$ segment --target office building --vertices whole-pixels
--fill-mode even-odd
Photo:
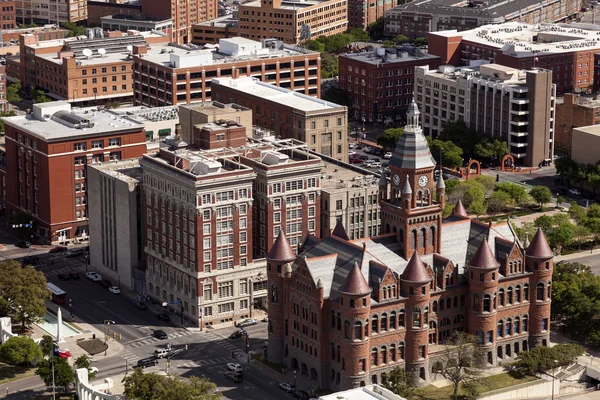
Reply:
[[[101,22],[100,26],[105,31],[117,31],[126,32],[130,30],[135,30],[141,32],[151,32],[149,31],[161,32],[168,36],[169,38],[174,39],[174,24],[172,19],[151,19],[138,16],[119,14],[114,14],[100,17]]]
[[[324,239],[308,237],[296,257],[282,234],[266,256],[269,294],[268,361],[286,364],[287,379],[296,371],[298,386],[341,391],[382,382],[383,376],[398,366],[414,375],[416,385],[424,385],[431,381],[436,370],[446,367],[440,354],[444,344],[454,331],[465,331],[475,336],[484,348],[485,360],[490,367],[515,360],[520,352],[538,346],[548,346],[550,339],[551,284],[554,254],[540,229],[528,246],[521,245],[508,223],[485,223],[469,218],[459,202],[449,218],[442,220],[445,191],[444,179],[434,180],[435,163],[419,126],[418,108],[413,102],[408,113],[408,122],[389,163],[392,178],[389,185],[382,182],[380,193],[383,236],[350,240],[341,223]]]
[[[273,131],[279,138],[293,138],[307,143],[309,149],[321,154],[346,162],[348,158],[347,116],[347,107],[302,94],[292,90],[262,82],[255,78],[245,77],[236,79],[226,78],[219,78],[213,79],[212,91],[216,101],[225,102],[234,102],[243,106],[247,106],[253,110],[253,124]]]
[[[566,22],[576,18],[582,7],[582,1],[553,0],[549,1],[535,0],[515,1],[493,0],[486,1],[478,0],[459,3],[449,0],[415,1],[407,2],[385,12],[385,33],[389,36],[404,35],[410,38],[425,37],[431,32],[450,30],[464,31],[473,29],[485,25],[504,24],[510,22],[532,24]]]
[[[274,38],[288,44],[297,44],[312,38],[316,38],[320,36],[329,36],[346,32],[348,28],[348,0],[308,0],[300,2],[291,0],[255,0],[238,5],[238,27],[240,36],[253,40],[269,39]]]
[[[365,2],[354,0],[348,0],[348,15],[349,29],[358,28],[366,30],[369,25],[376,22],[379,19],[383,18],[388,10],[393,10],[398,5],[399,1],[397,0],[390,0],[371,2]]]
[[[91,26],[101,26],[102,22],[102,17],[115,15],[119,15],[129,17],[136,19],[143,19],[141,0],[131,0],[127,1],[119,0],[90,0],[87,2],[88,12],[88,24]]]
[[[415,99],[422,111],[422,121],[424,133],[435,138],[441,133],[446,122],[461,120],[480,133],[507,142],[509,151],[519,166],[536,167],[544,160],[552,159],[554,152],[554,136],[556,101],[555,86],[552,82],[552,70],[538,68],[525,70],[494,64],[486,64],[473,68],[456,68],[452,66],[442,66],[432,71],[427,67],[418,67],[416,72]]]
[[[596,96],[576,94],[570,94],[570,93],[556,99],[555,125],[555,149],[568,154],[572,154],[571,147],[573,136],[573,129],[581,127],[586,127],[592,125],[600,124],[600,100]]]
[[[4,30],[17,28],[16,15],[16,0],[2,0],[0,3],[0,29]]]
[[[192,43],[202,46],[208,44],[214,44],[218,43],[220,39],[224,39],[228,38],[241,36],[238,25],[237,11],[232,15],[226,15],[207,21],[195,24],[192,29]]]
[[[104,279],[108,279],[114,284],[140,293],[145,291],[145,286],[140,285],[139,278],[136,286],[136,269],[141,266],[143,255],[141,236],[142,231],[141,208],[141,193],[142,171],[137,158],[128,160],[118,160],[88,165],[87,172],[90,247],[89,256],[90,267],[101,275]]]
[[[182,46],[156,45],[134,49],[134,87],[136,104],[153,107],[158,106],[184,104],[209,101],[211,97],[211,78],[236,78],[246,76],[257,77],[262,81],[317,97],[320,95],[320,53],[293,46],[288,46],[277,40],[264,40],[260,42],[237,37],[219,40],[219,51],[205,50]]]
[[[552,71],[553,82],[559,95],[573,91],[586,91],[593,87],[594,55],[600,48],[600,42],[597,42],[597,31],[578,24],[541,24],[533,25],[511,22],[498,25],[487,25],[461,32],[454,30],[431,32],[428,37],[428,53],[440,56],[442,64],[461,66],[475,65],[487,61],[509,67],[528,70],[537,67]]]
[[[69,35],[70,31],[66,29],[58,28],[53,24],[39,27],[18,28],[2,30],[0,34],[2,41],[15,43],[18,47],[22,34],[31,34],[36,36],[37,41],[55,40],[65,38]]]
[[[49,24],[57,24],[69,22],[74,23],[87,20],[87,0],[69,0],[59,3],[53,0],[25,0],[23,1],[14,1],[16,13],[16,18],[17,24],[23,24],[27,25],[33,23],[38,25]]]
[[[87,239],[89,235],[87,206],[88,198],[86,177],[88,164],[141,157],[146,151],[144,125],[122,116],[118,116],[108,110],[86,109],[74,109],[69,102],[35,103],[30,114],[2,118],[6,131],[6,188],[13,188],[7,192],[7,202],[8,216],[19,215],[29,217],[33,222],[33,232],[42,243],[61,243]]]
[[[47,96],[56,100],[66,100],[75,105],[93,105],[114,102],[130,102],[133,97],[132,68],[133,61],[130,50],[135,46],[142,46],[169,41],[166,36],[156,33],[131,31],[127,34],[119,32],[109,32],[105,38],[102,29],[98,28],[94,30],[88,30],[88,38],[76,37],[56,40],[40,41],[32,34],[22,35],[20,58],[9,62],[14,79],[18,78],[24,86],[46,90]]]
[[[0,111],[4,112],[8,111],[9,107],[9,105],[6,94],[7,79],[6,72],[6,67],[2,65],[0,65]]]
[[[388,49],[380,48],[370,52],[358,52],[339,55],[339,88],[345,92],[350,98],[352,103],[352,109],[351,113],[355,119],[371,122],[384,122],[405,121],[405,113],[411,100],[414,88],[414,72],[416,67],[425,65],[435,68],[440,65],[440,58],[423,52],[418,48],[410,46],[400,46],[402,47]]]

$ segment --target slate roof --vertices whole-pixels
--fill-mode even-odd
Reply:
[[[499,263],[496,258],[487,240],[482,240],[479,247],[477,251],[469,263],[471,267],[483,269],[494,269],[498,267]]]
[[[404,131],[399,140],[388,165],[398,167],[396,168],[410,169],[433,168],[437,164],[430,152],[429,147],[420,126],[408,126],[404,127]]]
[[[531,241],[527,250],[527,255],[530,256],[540,258],[550,258],[554,256],[553,252],[548,243],[544,234],[540,228],[538,230]]]
[[[340,292],[351,294],[368,294],[371,289],[368,284],[359,267],[357,262],[355,262],[353,267],[350,271],[345,280],[343,285],[339,289]]]
[[[346,240],[350,240],[344,227],[341,221],[342,220],[338,220],[331,234],[336,236],[339,238]]]
[[[401,276],[402,279],[406,281],[418,283],[422,283],[429,282],[431,278],[424,263],[421,260],[418,253],[415,251],[411,257],[404,271]]]

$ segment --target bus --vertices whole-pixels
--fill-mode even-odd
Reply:
[[[49,282],[48,281],[47,286],[49,291],[51,292],[52,296],[52,301],[57,304],[64,304],[66,301],[66,292],[65,292],[61,289],[55,285]]]

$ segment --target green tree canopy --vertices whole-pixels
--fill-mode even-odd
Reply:
[[[458,399],[458,391],[459,385],[469,385],[477,383],[481,378],[485,360],[485,351],[482,347],[477,345],[477,338],[464,332],[459,331],[455,331],[449,339],[447,340],[441,353],[439,359],[442,364],[442,368],[438,371],[444,378],[450,381],[453,386],[453,400]]]
[[[392,41],[396,44],[401,44],[409,42],[410,40],[407,36],[400,34],[396,36],[395,36]]]
[[[322,53],[321,60],[321,74],[322,78],[330,78],[338,76],[338,63],[336,55],[330,53],[324,52],[326,53]]]
[[[351,105],[351,101],[347,93],[337,87],[331,87],[322,94],[322,99],[336,104],[343,105],[350,107]]]
[[[403,128],[388,128],[383,133],[378,136],[376,140],[377,144],[387,151],[391,151],[395,148],[397,144],[399,139],[403,133]]]
[[[426,37],[420,37],[415,39],[414,44],[417,46],[424,46],[428,44],[428,38]]]
[[[0,346],[0,359],[4,362],[11,365],[27,366],[30,365],[36,361],[42,359],[43,355],[40,347],[32,338],[25,336],[16,336],[8,339],[5,343]]]
[[[48,357],[52,355],[53,349],[53,340],[52,336],[48,335],[43,335],[43,336],[39,344],[41,350],[44,357]]]
[[[358,42],[367,42],[370,40],[369,33],[366,31],[362,29],[358,28],[354,28],[349,31],[349,34],[353,37],[353,41]]]
[[[34,100],[35,103],[41,103],[50,102],[51,100],[42,89],[37,88],[32,91],[32,96]]]
[[[373,40],[379,40],[383,38],[384,36],[384,17],[380,17],[377,21],[372,23],[368,25],[367,30],[368,33],[372,41]]]
[[[475,145],[474,152],[477,157],[484,159],[500,159],[504,154],[508,153],[508,147],[506,142],[495,139],[484,137],[480,142]]]
[[[543,205],[549,203],[552,199],[552,195],[550,189],[546,186],[537,185],[532,188],[529,193],[536,203],[540,204],[540,209],[543,209]]]
[[[488,200],[487,205],[487,210],[491,213],[497,213],[509,211],[515,204],[515,200],[510,196],[510,194],[504,191],[494,191]]]
[[[70,31],[69,37],[70,36],[72,37],[85,35],[85,27],[77,25],[77,24],[70,22],[66,22],[60,24],[61,27]]]
[[[216,385],[206,378],[191,377],[189,383],[178,377],[169,377],[153,373],[145,374],[141,368],[136,368],[132,374],[123,378],[125,398],[129,400],[169,400],[173,399],[184,400],[217,400],[221,398],[221,393],[218,393]]]
[[[523,204],[528,202],[529,196],[524,186],[522,185],[516,184],[509,182],[500,182],[495,185],[494,190],[499,191],[505,192],[518,204]]]
[[[514,371],[519,374],[524,375],[534,375],[539,372],[545,371],[562,366],[566,366],[576,361],[577,357],[581,356],[584,352],[584,348],[577,344],[559,344],[551,348],[543,346],[536,347],[527,351],[522,351],[519,355],[518,360],[514,365]]]
[[[17,80],[17,81],[13,83],[8,85],[6,89],[7,100],[11,103],[18,103],[22,101],[22,99],[20,95],[20,92],[22,88],[21,84],[19,80]]]
[[[445,167],[452,168],[461,167],[463,160],[463,149],[461,148],[451,141],[445,141],[438,139],[433,140],[429,135],[427,139],[430,149],[430,151],[434,158],[439,164],[440,160],[440,155],[442,155],[442,162]]]
[[[414,389],[412,384],[414,380],[414,378],[410,372],[406,372],[404,368],[396,367],[387,373],[383,374],[382,379],[382,386],[387,389],[400,396],[404,397],[408,397],[413,393]]]
[[[88,375],[91,380],[95,377],[96,373],[91,371],[91,363],[88,357],[84,354],[79,357],[75,360],[73,365],[75,369],[77,369],[84,368],[88,370]]]
[[[325,47],[324,43],[321,42],[316,40],[310,40],[306,41],[305,45],[307,49],[321,53],[325,52]]]
[[[73,369],[71,368],[66,359],[58,357],[52,357],[49,359],[44,359],[38,363],[35,373],[37,375],[43,380],[47,387],[52,387],[53,385],[52,364],[54,364],[54,385],[64,388],[66,392],[73,382],[75,377]]]

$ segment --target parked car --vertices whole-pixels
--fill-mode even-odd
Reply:
[[[140,367],[145,368],[150,366],[154,366],[158,364],[158,360],[155,358],[145,358],[137,361],[137,367]]]
[[[370,165],[371,168],[381,168],[381,163],[378,161],[373,161]]]
[[[356,155],[357,153],[355,151],[351,150],[348,152],[348,154],[350,157]]]
[[[370,158],[366,155],[362,154],[360,156],[359,154],[359,159],[364,160],[366,160]]]
[[[352,157],[354,158],[350,158],[349,161],[352,164],[360,164],[364,161],[360,158],[358,157]]]
[[[233,332],[229,337],[230,339],[234,339],[241,338],[243,336],[241,331],[235,331],[237,332]]]
[[[268,322],[269,321],[268,316],[265,316],[262,320],[262,322]]]
[[[168,339],[168,336],[165,331],[161,330],[154,330],[153,332],[153,336],[161,340],[165,340]]]
[[[141,310],[144,310],[148,308],[144,302],[134,301],[133,303],[135,307]]]
[[[368,153],[372,153],[374,150],[374,148],[370,146],[368,146],[364,148],[364,152],[370,154]]]
[[[225,374],[225,378],[235,383],[239,383],[243,382],[243,375],[239,373],[233,372],[226,372]]]
[[[100,284],[103,288],[109,288],[113,285],[112,284],[109,280],[105,279],[101,281]]]
[[[292,396],[293,396],[298,399],[303,400],[309,400],[310,398],[310,397],[306,391],[299,390],[295,390],[293,391],[292,392]]]
[[[392,152],[386,152],[383,157],[385,159],[391,159],[393,154]]]
[[[31,245],[32,244],[28,241],[20,241],[15,244],[15,246],[22,248],[29,248]]]
[[[170,321],[170,318],[168,314],[164,313],[159,313],[158,315],[157,313],[157,318],[162,321],[166,322]]]
[[[567,192],[568,191],[564,188],[557,187],[552,189],[552,192],[557,194],[560,195],[565,195]]]
[[[295,388],[294,386],[284,382],[279,384],[280,389],[281,389],[289,393],[291,393]]]
[[[66,252],[68,250],[67,247],[63,246],[57,246],[53,248],[48,252],[51,253],[59,253]]]
[[[243,368],[242,368],[241,364],[235,363],[227,363],[227,367],[230,371],[239,372],[243,372]]]
[[[120,288],[116,286],[112,286],[108,288],[109,291],[114,294],[120,294],[121,292]]]
[[[58,278],[61,280],[66,281],[70,280],[70,278],[69,274],[58,274]]]
[[[80,278],[80,277],[79,273],[75,272],[73,272],[69,273],[69,275],[70,279],[75,280],[79,280]]]
[[[376,162],[368,159],[363,161],[362,166],[365,167],[370,168],[372,163]]]
[[[239,327],[243,327],[250,326],[258,324],[258,321],[255,319],[247,319],[238,324]]]
[[[569,189],[568,193],[576,196],[581,196],[582,193],[581,192],[579,189]]]
[[[99,372],[99,369],[96,367],[90,367],[89,370],[90,373],[94,373],[95,374]]]
[[[98,273],[90,271],[88,272],[86,272],[86,277],[91,280],[95,282],[99,282],[102,281],[102,277]]]

